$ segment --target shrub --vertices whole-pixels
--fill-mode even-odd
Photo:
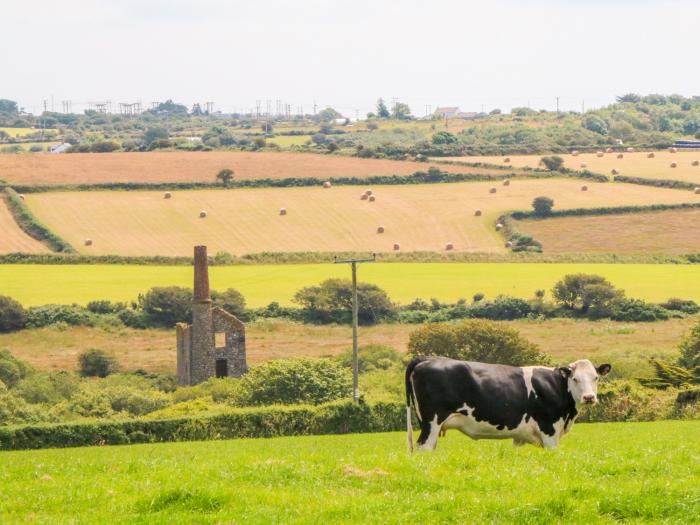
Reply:
[[[351,323],[352,311],[352,285],[350,280],[338,279],[329,279],[316,286],[302,288],[295,295],[293,300],[301,306],[307,319],[314,322],[327,323]],[[395,317],[396,309],[390,300],[386,292],[374,284],[358,283],[357,287],[358,297],[358,319],[360,324],[372,324]]]
[[[39,374],[35,374],[20,381],[15,388],[15,394],[31,404],[56,404],[72,397],[79,387],[77,378],[74,374],[63,371]]]
[[[698,322],[686,333],[679,346],[680,352],[681,354],[678,360],[678,365],[690,369],[700,366],[700,322]]]
[[[332,360],[300,358],[296,359],[269,361],[253,368],[241,378],[241,404],[250,405],[283,404],[318,404],[349,397],[352,391],[350,371]]]
[[[0,296],[0,332],[10,332],[22,329],[26,324],[26,314],[25,310],[20,303],[7,296]]]
[[[477,293],[473,295],[472,299],[474,303],[475,303],[479,302],[483,300],[485,296],[485,294],[481,293]]]
[[[469,308],[468,313],[469,317],[481,318],[493,320],[509,320],[520,319],[528,316],[531,312],[531,308],[528,302],[519,298],[504,296],[498,296],[494,301],[482,301],[474,304]]]
[[[553,296],[555,300],[567,308],[583,315],[587,315],[594,318],[606,317],[610,315],[612,305],[624,296],[624,292],[618,290],[602,276],[586,274],[569,274],[557,283],[553,290]]]
[[[27,327],[36,328],[63,323],[74,326],[90,326],[94,325],[94,318],[86,308],[78,305],[64,305],[50,304],[36,307],[30,307],[27,311]]]
[[[559,171],[563,168],[564,160],[562,157],[556,156],[546,156],[541,158],[540,164],[544,165],[547,170],[552,171]]]
[[[114,302],[107,300],[95,300],[90,302],[86,305],[86,309],[91,312],[97,314],[111,314],[118,313],[126,309],[127,307],[126,303],[120,302]]]
[[[114,356],[102,350],[96,349],[90,349],[79,354],[78,358],[80,375],[86,377],[105,377],[117,371],[118,365]]]
[[[610,319],[617,321],[642,322],[648,322],[660,320],[666,320],[670,317],[668,311],[661,306],[636,299],[629,299],[623,298],[613,302],[610,307]]]
[[[167,287],[156,287],[152,288],[144,295],[139,295],[138,302],[141,309],[147,314],[153,323],[166,327],[172,327],[179,322],[191,322],[192,314],[192,304],[193,294],[192,289],[176,286],[171,286]]]
[[[378,370],[385,370],[402,362],[401,355],[398,351],[391,347],[377,344],[363,346],[358,349],[358,364],[359,372],[362,373]],[[338,360],[341,365],[348,369],[352,369],[352,349],[351,349],[338,356]]]
[[[550,197],[541,196],[535,198],[532,203],[535,216],[542,217],[550,215],[555,202],[551,198]]]
[[[521,337],[517,331],[494,322],[482,320],[466,320],[455,324],[430,323],[412,332],[409,337],[408,351],[412,355],[435,355],[459,359],[520,366],[524,365],[549,364],[550,360],[548,356],[540,352],[537,346]]]
[[[18,382],[28,376],[33,372],[33,368],[27,363],[14,357],[8,350],[0,350],[0,381],[10,388],[14,387]]]
[[[232,287],[222,292],[219,292],[212,290],[211,295],[213,305],[220,307],[244,321],[248,319],[249,313],[246,307],[246,302],[244,296]]]
[[[130,309],[125,309],[118,312],[117,316],[124,325],[132,328],[143,329],[150,327],[154,324],[149,315],[142,311]]]
[[[446,131],[439,131],[433,135],[431,140],[433,144],[439,145],[448,144],[453,144],[458,142],[457,137],[453,134]]]
[[[0,427],[4,425],[33,423],[45,421],[50,419],[43,407],[30,405],[21,398],[15,395],[10,391],[0,391]]]
[[[691,300],[685,300],[678,298],[670,298],[665,302],[660,304],[660,306],[668,310],[675,311],[679,311],[688,314],[695,314],[700,312],[700,307],[695,301]]]

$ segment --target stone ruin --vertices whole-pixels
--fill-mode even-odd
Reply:
[[[177,350],[177,372],[179,385],[184,386],[196,385],[212,377],[241,377],[247,370],[245,343],[245,326],[238,318],[221,308],[212,306],[209,285],[207,251],[206,246],[194,246],[194,294],[192,308],[192,324],[180,323],[176,324]]]

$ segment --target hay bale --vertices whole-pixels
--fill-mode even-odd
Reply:
[[[628,147],[626,151],[630,153],[634,152],[635,151],[634,147]]]
[[[171,199],[172,196],[171,192],[165,192],[163,196],[165,200],[166,199]]]
[[[601,151],[597,151],[596,154],[597,157],[603,157],[604,155],[605,154]]]
[[[700,161],[696,160],[692,161],[691,165],[694,166],[698,166],[700,165]]]
[[[495,227],[497,231],[499,231],[503,228],[503,224],[499,223],[497,223]]]
[[[605,152],[608,153],[612,153],[613,151],[614,150],[610,147],[606,148]]]
[[[91,246],[93,243],[94,242],[90,239],[88,238],[84,240],[84,245],[87,246]]]
[[[446,252],[447,251],[450,251],[454,249],[454,247],[453,243],[447,243],[445,247]]]
[[[365,193],[368,197],[369,196],[373,194],[373,191],[369,189],[367,189],[366,191],[365,189]]]
[[[496,187],[492,187],[489,189],[489,193],[493,193],[492,194],[497,192],[497,188]]]
[[[325,181],[323,184],[323,188],[327,189],[330,188],[331,188],[331,182],[329,181]]]
[[[508,179],[504,179],[502,183],[503,186],[510,186],[510,180]]]
[[[618,159],[620,159],[624,158],[624,155],[621,153],[620,152],[617,156]]]
[[[676,161],[672,161],[670,164],[671,169],[672,168],[676,168],[677,167],[677,163]]]
[[[574,150],[571,152],[572,156],[577,156],[579,155],[579,151],[578,150]]]
[[[376,200],[376,196],[374,195],[370,195],[368,200],[371,202],[374,202]]]
[[[671,153],[675,153],[677,152],[677,148],[675,147],[670,147],[669,150]]]
[[[511,159],[509,157],[505,157],[503,160],[504,163],[510,163]]]
[[[280,208],[279,213],[279,215],[283,216],[287,214],[287,212],[286,208]]]
[[[620,174],[619,170],[613,168],[611,171],[612,175],[618,175]]]
[[[474,214],[476,216],[481,216],[482,214],[482,213],[481,209],[475,209]]]
[[[507,241],[505,244],[505,247],[509,249],[511,249],[513,247],[513,243],[511,241]]]
[[[588,186],[586,185],[582,185],[581,187],[581,191],[586,191],[588,190]]]
[[[400,250],[400,244],[398,243],[394,243],[393,246],[393,250],[396,251]]]
[[[25,200],[25,198],[24,194],[18,194],[18,195],[21,200]]]
[[[653,152],[651,152],[647,154],[647,158],[655,158],[655,153]]]
[[[581,168],[587,168],[587,164],[586,162],[582,162],[580,165]]]
[[[696,194],[700,194],[700,187],[695,187],[694,189],[694,193]]]
[[[385,230],[384,226],[380,225],[379,227],[378,225],[377,232],[378,234],[382,234],[386,231]]]
[[[207,212],[205,210],[201,210],[199,214],[199,217],[202,218],[206,218],[207,216]]]
[[[368,199],[368,195],[365,193],[363,193],[360,198],[362,200],[366,200]]]

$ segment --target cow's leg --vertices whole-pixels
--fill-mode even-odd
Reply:
[[[441,424],[438,423],[438,416],[436,413],[430,421],[425,417],[421,423],[421,433],[418,439],[418,451],[431,451],[435,450],[441,428]]]
[[[519,438],[513,438],[513,444],[515,447],[519,447],[524,445],[527,443],[526,441]]]
[[[541,439],[542,447],[548,449],[556,449],[559,443],[560,437],[558,431],[554,435],[550,436],[543,433],[541,435]]]

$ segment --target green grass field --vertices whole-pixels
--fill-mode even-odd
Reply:
[[[434,297],[444,301],[455,301],[460,298],[471,298],[477,291],[491,298],[500,293],[529,299],[537,289],[549,290],[565,274],[582,272],[600,274],[627,292],[627,296],[659,302],[673,296],[700,301],[700,266],[689,265],[635,264],[585,264],[469,263],[375,263],[362,265],[359,270],[359,280],[374,283],[386,289],[393,301],[406,303],[418,297],[429,299]],[[131,301],[151,287],[173,285],[192,286],[192,267],[117,265],[0,265],[0,294],[13,297],[26,305],[57,303],[84,303],[96,299]],[[212,267],[210,271],[212,288],[222,290],[233,286],[244,294],[250,307],[263,306],[273,301],[289,305],[296,290],[335,277],[350,278],[350,269],[345,265],[323,264],[303,264],[299,265],[273,265]]]
[[[0,453],[0,486],[4,487],[0,505],[0,523],[109,524],[320,523],[514,523],[521,524],[584,523],[696,523],[700,521],[700,421],[666,421],[654,423],[577,424],[555,452],[529,447],[514,448],[510,441],[472,441],[455,431],[440,440],[437,452],[407,455],[404,433],[323,436],[30,451]]]

